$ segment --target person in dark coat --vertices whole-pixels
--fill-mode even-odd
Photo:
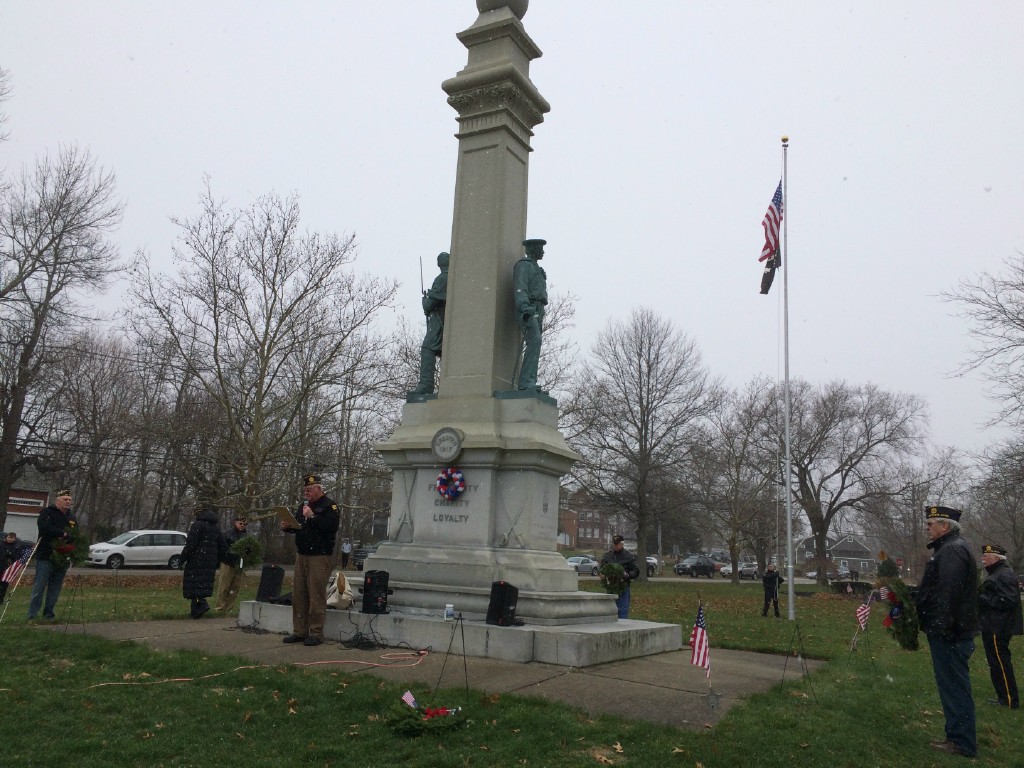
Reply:
[[[945,718],[945,739],[931,741],[932,748],[949,754],[970,757],[977,756],[976,714],[970,679],[969,660],[975,649],[974,636],[978,634],[978,564],[971,545],[960,533],[961,511],[941,506],[933,506],[926,509],[926,525],[933,556],[926,565],[915,599],[920,626],[928,640],[935,679]]]
[[[613,537],[613,548],[604,554],[600,562],[602,566],[609,563],[621,565],[630,583],[640,577],[640,571],[636,561],[636,555],[624,548],[624,537],[617,534]],[[631,599],[629,582],[624,591],[616,598],[617,614],[619,619],[628,619]]]
[[[9,567],[20,559],[24,551],[33,548],[31,544],[19,540],[14,532],[8,532],[3,535],[2,543],[0,543],[0,574],[3,574]],[[7,581],[0,580],[0,604],[4,601],[9,585]]]
[[[28,611],[28,619],[33,621],[42,607],[44,619],[55,620],[55,607],[60,595],[68,567],[56,567],[52,560],[55,546],[59,546],[67,540],[69,529],[76,525],[76,518],[71,511],[72,497],[70,490],[58,490],[55,495],[55,501],[41,512],[37,520],[38,540],[35,556],[35,579],[31,593]]]
[[[186,544],[181,554],[184,565],[183,584],[183,596],[191,601],[191,617],[197,619],[211,609],[206,599],[213,594],[214,582],[220,563],[229,562],[230,558],[226,541],[220,529],[216,512],[211,508],[203,506],[198,513],[187,534]]]
[[[780,617],[779,606],[779,590],[780,584],[784,581],[780,573],[778,573],[774,564],[769,563],[762,579],[764,591],[764,600],[762,616],[767,616],[768,609],[770,604],[774,607],[774,613],[775,617]]]
[[[987,544],[982,547],[982,562],[987,574],[979,589],[978,601],[981,635],[990,671],[990,676],[998,698],[988,699],[991,703],[1012,708],[1019,708],[1019,695],[1009,645],[1012,636],[1024,634],[1024,624],[1018,579],[1006,561],[1006,549],[994,544]]]

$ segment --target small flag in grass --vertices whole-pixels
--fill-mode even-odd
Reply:
[[[416,709],[417,705],[416,701],[410,690],[407,690],[401,697],[402,701],[411,707]]]
[[[692,649],[691,658],[691,665],[703,667],[707,670],[707,677],[710,678],[710,665],[709,644],[702,604],[700,603],[697,616],[690,638],[690,644]]]

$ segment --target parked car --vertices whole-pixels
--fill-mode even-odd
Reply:
[[[720,551],[711,551],[706,554],[707,557],[711,559],[714,564],[716,571],[720,571],[727,564],[731,564],[731,559],[728,553]]]
[[[567,562],[577,573],[588,574],[593,576],[598,574],[600,566],[599,562],[590,556],[573,556],[567,558]]]
[[[692,555],[677,563],[674,567],[674,571],[676,575],[689,574],[692,578],[701,575],[713,578],[716,570],[714,561],[709,557],[702,555]]]
[[[840,566],[837,570],[836,575],[839,580],[849,580],[851,577],[851,571],[845,566]]]
[[[105,566],[115,569],[125,566],[164,566],[177,569],[182,567],[181,553],[186,543],[186,534],[178,531],[154,530],[134,530],[120,534],[109,541],[90,545],[88,561],[89,565]]]
[[[647,570],[647,576],[650,577],[663,570],[663,564],[659,562],[658,558],[655,556],[646,556]]]
[[[353,550],[352,561],[357,571],[362,571],[364,567],[364,563],[368,556],[376,552],[381,542],[375,544],[361,545]]]
[[[742,562],[737,565],[737,570],[740,579],[747,578],[756,579],[758,574],[757,564],[752,562]],[[733,573],[732,565],[727,563],[722,566],[720,572],[723,577],[731,577]]]

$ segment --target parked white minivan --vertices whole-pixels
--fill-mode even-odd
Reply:
[[[177,569],[182,567],[181,554],[186,542],[186,534],[178,531],[154,530],[135,530],[123,533],[106,542],[94,544],[89,547],[88,564],[116,569],[125,566],[164,566]]]

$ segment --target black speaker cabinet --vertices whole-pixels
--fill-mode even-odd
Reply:
[[[389,592],[388,586],[389,580],[389,572],[382,570],[365,571],[362,592],[362,605],[361,612],[367,614],[381,614],[388,613],[387,600]]]
[[[503,581],[492,582],[489,604],[486,617],[486,623],[490,625],[511,626],[515,624],[515,615],[518,598],[518,589],[514,586]]]
[[[260,580],[257,591],[256,601],[261,602],[270,602],[280,595],[284,577],[284,570],[280,566],[267,564],[263,566]]]

